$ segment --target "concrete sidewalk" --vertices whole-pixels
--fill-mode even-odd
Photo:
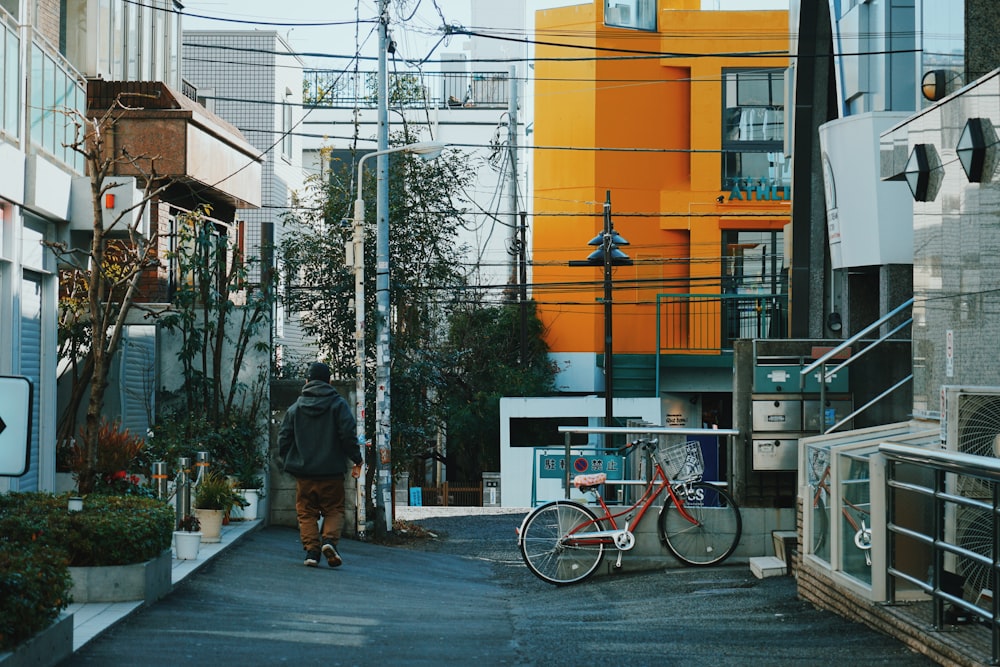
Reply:
[[[64,612],[73,615],[73,647],[74,653],[107,630],[143,607],[144,600],[114,603],[72,603]],[[175,587],[187,577],[200,569],[227,549],[240,541],[244,536],[262,527],[262,519],[251,521],[238,521],[222,527],[221,541],[217,543],[201,543],[198,560],[179,560],[174,558],[172,562],[172,583]],[[396,518],[413,520],[435,516],[450,516],[479,513],[485,514],[506,513],[525,513],[527,509],[491,508],[414,508],[402,507],[397,509]]]
[[[144,606],[145,601],[136,601],[112,603],[73,603],[68,606],[64,613],[73,614],[73,648],[75,652],[102,633]],[[251,532],[260,528],[263,524],[262,520],[238,521],[222,526],[221,539],[219,543],[201,543],[198,560],[179,560],[174,558],[172,562],[172,583],[174,587],[187,577],[201,568]]]

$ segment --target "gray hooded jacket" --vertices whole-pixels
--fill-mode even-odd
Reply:
[[[330,384],[320,381],[309,381],[304,385],[300,396],[285,414],[278,433],[279,453],[284,471],[296,477],[316,479],[342,477],[347,470],[347,458],[358,464],[363,460],[356,439],[356,421],[348,404]]]

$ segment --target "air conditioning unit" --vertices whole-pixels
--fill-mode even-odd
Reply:
[[[637,18],[636,7],[636,0],[608,0],[605,9],[605,23],[608,25],[622,27],[634,27]]]
[[[976,387],[942,386],[941,430],[945,446],[950,451],[1000,459],[1000,387]],[[992,557],[992,517],[990,511],[973,507],[953,506],[955,515],[947,538],[963,548],[983,556]],[[992,588],[989,567],[967,558],[958,557],[954,564],[955,572],[964,577],[967,590],[975,597]],[[949,488],[951,492],[961,496],[992,503],[992,494],[989,484],[976,478],[949,474]]]

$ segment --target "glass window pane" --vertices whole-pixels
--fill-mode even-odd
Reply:
[[[21,106],[20,91],[20,79],[21,81],[19,50],[19,38],[8,31],[6,40],[5,81],[10,82],[10,90],[5,85],[4,92],[4,113],[3,124],[4,130],[14,136],[18,136],[19,128],[19,118]]]
[[[33,43],[31,50],[32,54],[31,61],[32,75],[31,84],[31,97],[29,105],[31,116],[31,140],[38,144],[42,145],[44,115],[43,110],[43,62],[44,58],[41,49]]]
[[[125,32],[124,19],[123,15],[125,4],[123,3],[111,7],[111,42],[112,46],[111,55],[111,77],[114,79],[124,79]]]
[[[34,225],[25,224],[22,230],[22,239],[21,248],[23,265],[34,269],[45,270],[44,259],[44,247],[42,243],[44,239],[44,235],[40,229]]]
[[[61,138],[62,132],[56,133],[57,120],[58,114],[55,113],[56,99],[56,88],[58,81],[55,62],[46,55],[43,60],[43,130],[43,144],[51,154],[57,155],[56,146],[57,138]]]
[[[128,80],[138,80],[140,47],[138,16],[139,6],[127,4],[123,6],[126,13],[126,30],[125,43],[124,47],[126,54],[127,69],[126,70],[126,76]]]
[[[737,98],[737,106],[768,106],[770,103],[770,93],[769,78],[766,73],[762,75],[759,73],[744,73],[738,75]]]
[[[841,522],[840,531],[841,560],[844,572],[871,586],[870,549],[866,548],[871,542],[871,508],[869,474],[869,467],[867,459],[840,454],[839,468],[841,512],[838,518]]]
[[[605,25],[613,27],[655,31],[657,26],[656,19],[656,0],[605,0]]]
[[[20,18],[19,17],[19,0],[0,0],[0,6],[9,13],[16,19]]]
[[[741,191],[741,198],[765,200],[776,199],[791,199],[786,189],[791,184],[790,164],[781,152],[728,151],[724,153],[723,166],[723,189],[730,191]]]
[[[98,24],[96,40],[99,45],[98,52],[98,60],[97,67],[99,73],[108,75],[110,79],[110,54],[113,49],[112,41],[106,38],[110,33],[112,22],[111,0],[99,0],[98,5]]]

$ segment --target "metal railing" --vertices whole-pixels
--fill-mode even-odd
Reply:
[[[945,614],[945,605],[960,609],[989,625],[991,639],[991,664],[1000,664],[1000,608],[993,593],[998,590],[1000,529],[1000,460],[968,454],[884,443],[878,447],[887,462],[886,489],[888,545],[887,561],[889,602],[895,602],[895,580],[908,582],[932,597],[932,621],[934,629],[943,629],[948,625]],[[901,539],[923,545],[933,551],[929,580],[897,568],[896,543]],[[903,526],[897,521],[896,510],[899,495],[915,494],[933,503],[930,531],[925,531],[913,526]],[[983,482],[983,493],[976,497],[951,493],[949,479],[955,475],[974,478]],[[982,576],[975,580],[989,584],[977,590],[977,603],[970,602],[962,596],[962,585],[978,571]],[[903,464],[931,471],[933,480],[930,486],[918,482],[910,471],[902,480],[897,469]],[[963,528],[959,515],[964,512],[977,513],[979,518],[973,540],[968,540],[969,530]],[[905,500],[912,505],[913,495]],[[954,570],[947,570],[950,561]]]
[[[572,487],[572,467],[569,463],[574,451],[580,451],[589,448],[572,445],[572,434],[598,434],[606,436],[608,441],[613,435],[635,435],[676,436],[680,437],[695,436],[721,437],[728,436],[736,436],[740,433],[738,429],[716,429],[649,426],[632,425],[624,427],[593,427],[559,426],[557,430],[565,436],[564,454],[566,463],[564,480],[565,498],[569,498]],[[649,480],[612,480],[612,483],[627,485],[632,484],[644,485]],[[615,451],[612,447],[604,446],[603,451]],[[725,487],[725,481],[712,482]],[[591,446],[589,449],[598,449]]]
[[[786,332],[787,296],[782,294],[669,294],[656,296],[658,354],[731,351],[735,340],[761,338],[785,338]]]
[[[853,418],[912,380],[912,373],[897,382],[865,404],[827,428],[823,412],[826,404],[825,395],[826,386],[829,379],[841,370],[870,352],[912,323],[912,316],[882,335],[870,345],[828,370],[826,365],[854,344],[889,322],[912,306],[914,299],[910,298],[871,324],[833,348],[805,367],[800,372],[800,386],[804,386],[806,377],[818,368],[820,369],[820,378],[819,423],[824,433],[830,433],[843,425],[851,422]]]
[[[394,107],[417,108],[428,106],[440,108],[506,108],[509,100],[510,77],[508,72],[460,72],[426,73],[405,72],[388,74],[389,104]],[[332,72],[328,70],[305,70],[303,104],[307,106],[338,108],[365,107],[375,108],[378,100],[377,72]]]

